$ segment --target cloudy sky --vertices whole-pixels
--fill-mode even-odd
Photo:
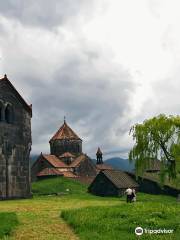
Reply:
[[[33,140],[32,153],[49,152],[49,140],[63,122],[64,114],[67,121],[83,140],[83,150],[93,158],[99,145],[107,157],[111,155],[125,157],[133,143],[128,133],[130,128],[134,124],[159,113],[174,114],[180,114],[180,16],[179,12],[180,4],[178,0],[66,0],[30,0],[26,1],[20,0],[0,0],[0,73],[3,77],[5,72],[10,80],[28,102],[33,104],[32,134]]]

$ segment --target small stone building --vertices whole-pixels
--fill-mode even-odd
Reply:
[[[142,192],[152,194],[162,194],[169,195],[177,197],[180,192],[180,188],[171,185],[167,179],[162,187],[160,184],[160,178],[158,172],[159,167],[157,166],[150,169],[152,170],[153,168],[153,172],[151,171],[149,170],[144,173],[143,176],[140,176],[136,177],[136,175],[134,173],[126,172],[128,175],[138,182],[139,186],[139,191]],[[156,164],[158,164],[157,162]]]
[[[51,139],[49,142],[50,144],[50,154],[40,154],[40,155],[33,165],[31,171],[32,181],[42,178],[46,178],[52,176],[62,176],[71,178],[84,177],[95,177],[97,173],[96,167],[92,160],[85,154],[82,151],[82,141],[74,131],[70,127],[64,119],[64,123]]]
[[[139,186],[136,181],[127,174],[124,172],[120,170],[103,170],[105,171],[100,171],[99,173],[93,181],[88,188],[89,192],[90,192],[93,194],[101,196],[122,196],[128,187],[133,188],[137,191]]]
[[[0,79],[0,199],[25,198],[30,196],[30,177],[29,156],[31,148],[31,127],[32,107],[25,102],[25,101],[8,79],[5,74],[4,78]]]

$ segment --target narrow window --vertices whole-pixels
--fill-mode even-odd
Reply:
[[[3,106],[3,102],[0,101],[0,122],[3,121],[3,108],[4,110]]]
[[[12,106],[8,105],[7,105],[5,109],[5,121],[8,123],[12,123],[13,121],[13,111]]]
[[[0,121],[4,120],[2,118],[2,106],[0,106]]]

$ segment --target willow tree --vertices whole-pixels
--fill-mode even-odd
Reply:
[[[144,172],[152,162],[158,159],[161,161],[161,182],[164,182],[167,177],[171,180],[172,179],[176,179],[180,172],[180,116],[172,116],[160,115],[147,120],[146,120],[141,124],[137,124],[133,126],[130,130],[130,134],[132,134],[134,141],[135,139],[135,144],[129,154],[129,160],[135,162],[136,175],[142,175]]]

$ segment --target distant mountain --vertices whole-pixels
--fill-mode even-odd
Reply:
[[[129,163],[129,160],[128,159],[124,159],[119,157],[113,157],[111,158],[110,158],[106,160],[104,160],[104,163],[110,165],[115,169],[120,169],[120,170],[132,172],[133,171],[135,167],[134,168],[134,163]],[[95,164],[96,162],[96,160],[94,159],[92,159]]]
[[[128,159],[124,159],[119,157],[114,157],[109,159],[108,159],[105,161],[104,162],[109,165],[110,165],[114,168],[119,169],[126,171],[132,171],[134,168],[134,164],[129,162],[129,160]]]

